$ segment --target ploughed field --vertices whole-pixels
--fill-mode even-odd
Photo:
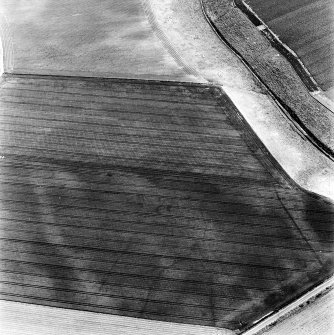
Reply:
[[[293,299],[331,274],[334,212],[333,204],[298,188],[271,158],[225,94],[212,86],[141,81],[24,75],[5,75],[0,91],[0,223],[0,298],[9,300],[166,321],[240,329]]]
[[[322,89],[329,92],[333,92],[334,86],[334,8],[332,0],[283,0],[279,1],[273,0],[246,0],[246,2],[284,43],[294,50]]]
[[[188,80],[189,76],[183,68],[168,52],[162,41],[164,37],[154,32],[158,27],[154,26],[149,19],[150,10],[145,1],[137,0],[83,0],[79,2],[74,0],[31,0],[27,1],[7,0],[0,0],[0,27],[3,31],[4,45],[9,49],[12,41],[12,57],[11,61],[15,72],[70,74],[89,76],[100,76],[138,78],[152,78],[180,80]],[[10,51],[6,50],[6,54],[10,55]]]

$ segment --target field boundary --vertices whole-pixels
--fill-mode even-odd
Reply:
[[[206,19],[219,38],[240,58],[258,80],[263,84],[267,91],[285,115],[302,131],[304,135],[316,148],[334,162],[334,150],[326,138],[326,133],[331,137],[334,125],[334,119],[331,120],[333,114],[331,110],[318,101],[311,93],[300,77],[294,70],[290,62],[283,56],[287,63],[291,66],[291,70],[300,80],[300,84],[295,84],[295,87],[300,89],[303,87],[310,101],[306,102],[302,99],[302,90],[299,98],[299,91],[294,91],[294,88],[286,87],[282,90],[280,83],[275,77],[270,77],[270,73],[262,63],[262,58],[255,61],[244,56],[241,49],[252,44],[252,41],[248,41],[243,31],[239,31],[240,24],[234,16],[237,9],[242,15],[243,13],[236,5],[234,0],[219,2],[215,0],[211,3],[210,0],[200,0],[203,13]],[[287,71],[281,73],[281,68],[275,68],[273,73],[281,78],[280,80],[285,77]],[[257,23],[261,22],[254,16],[251,21],[247,16],[250,25],[255,29],[253,20]],[[259,35],[271,46],[272,46],[269,40],[262,34]],[[224,32],[229,26],[233,30],[226,33],[230,36],[225,36]],[[262,78],[264,74],[269,75],[268,79]],[[242,41],[244,45],[238,46],[238,41]],[[317,115],[314,114],[314,110],[318,111]],[[281,92],[277,92],[277,89],[281,89]],[[291,93],[285,93],[290,90]]]
[[[300,77],[303,82],[310,92],[316,92],[320,91],[320,87],[310,73],[296,53],[284,43],[280,39],[267,25],[255,12],[251,7],[242,0],[234,0],[235,5],[240,9],[261,32],[269,41],[273,47],[275,47],[290,63]]]
[[[242,132],[246,134],[251,141],[248,143],[253,143],[253,152],[276,180],[279,180],[283,183],[287,183],[289,187],[295,188],[302,192],[311,196],[312,198],[324,201],[328,203],[334,203],[331,199],[311,191],[307,190],[293,179],[285,170],[282,166],[274,157],[266,147],[245,118],[225,91],[223,86],[207,83],[157,80],[147,79],[123,78],[97,77],[63,75],[50,75],[35,73],[27,73],[5,72],[2,76],[2,83],[11,78],[21,78],[53,80],[78,80],[90,82],[121,83],[148,85],[152,85],[171,86],[178,87],[182,86],[198,88],[203,88],[216,90],[218,105],[222,108],[227,105],[231,106],[234,110],[230,117],[236,127]],[[95,167],[104,167],[109,166],[102,163],[87,163],[87,165]],[[54,160],[55,164],[68,165],[65,161]],[[298,131],[305,137],[306,135],[301,128],[296,125]],[[72,161],[70,164],[73,165]]]
[[[72,80],[78,79],[84,81],[114,82],[123,83],[130,83],[153,84],[157,84],[167,86],[181,86],[185,85],[193,87],[208,87],[213,85],[203,82],[198,82],[174,80],[167,80],[136,78],[121,77],[113,76],[115,77],[89,75],[89,72],[87,75],[75,74],[59,73],[55,74],[51,73],[46,73],[38,71],[33,72],[17,71],[8,72],[5,70],[3,74],[4,78],[9,77],[15,76],[20,78],[27,77],[34,79],[41,78],[59,80],[74,79]]]
[[[318,298],[322,296],[326,293],[333,288],[334,282],[334,277],[331,277],[319,285],[315,287],[291,303],[280,310],[273,312],[265,316],[261,319],[255,322],[252,327],[241,333],[244,335],[255,335],[259,334],[268,329],[275,326],[275,324],[285,319],[291,315],[298,312],[301,309]]]

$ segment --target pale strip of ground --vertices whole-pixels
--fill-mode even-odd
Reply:
[[[334,297],[333,290],[334,277],[332,277],[327,280],[280,310],[272,314],[264,316],[262,319],[254,323],[255,325],[250,329],[243,333],[245,335],[260,335],[269,332],[270,335],[276,335],[285,334],[291,328],[292,335],[299,335],[298,331],[305,330],[306,334],[318,334],[314,331],[320,331],[324,328],[332,329],[334,319],[333,318]],[[310,319],[310,310],[313,316]],[[325,332],[320,334],[330,334]],[[321,327],[317,327],[318,323]]]
[[[320,91],[312,93],[311,94],[321,103],[334,113],[334,88],[332,88],[327,91]]]
[[[334,86],[332,87],[331,87],[326,91],[324,93],[334,104]],[[334,69],[333,70],[334,72]]]
[[[334,162],[326,157],[304,137],[303,133],[297,129],[265,92],[260,84],[247,68],[217,36],[203,16],[200,0],[185,0],[181,2],[176,0],[145,0],[150,4],[156,20],[174,48],[187,64],[193,68],[205,79],[211,82],[222,86],[252,128],[274,157],[294,180],[306,189],[334,199]]]
[[[2,75],[4,70],[3,59],[3,53],[2,40],[0,35],[0,76]]]
[[[234,335],[232,331],[207,327],[156,321],[126,317],[73,310],[21,303],[0,300],[0,326],[2,335],[43,335],[47,332],[48,335],[64,335],[68,334],[75,335],[104,335],[108,334],[127,335],[228,335]]]
[[[282,321],[272,328],[259,334],[268,335],[280,335],[284,334],[295,335],[330,335],[334,334],[334,320],[333,316],[334,306],[334,291],[332,290],[304,308],[299,312]]]

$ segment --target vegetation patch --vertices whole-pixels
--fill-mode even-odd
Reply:
[[[203,6],[205,13],[217,32],[221,37],[244,61],[261,80],[285,108],[293,119],[301,126],[315,143],[330,155],[333,156],[334,144],[334,116],[332,112],[313,98],[304,84],[287,59],[278,52],[246,16],[235,4],[233,0],[202,0]]]

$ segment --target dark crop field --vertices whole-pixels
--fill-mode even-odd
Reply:
[[[279,1],[273,0],[245,0],[266,24],[277,34],[282,41],[295,51],[305,65],[323,90],[332,92],[334,84],[334,8],[333,0],[283,0]]]
[[[333,204],[305,192],[295,186],[275,163],[245,123],[224,93],[211,86],[66,77],[7,75],[0,89],[0,209],[0,272],[0,298],[10,300],[143,318],[237,329],[242,328],[294,298],[332,273],[332,256],[334,209]]]

